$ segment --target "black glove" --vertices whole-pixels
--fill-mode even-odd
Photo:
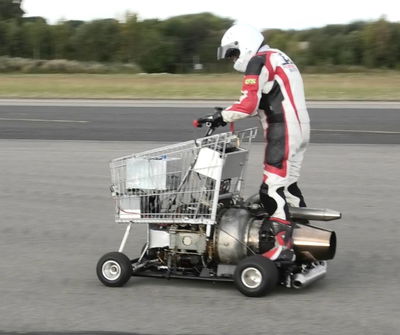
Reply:
[[[212,119],[209,121],[212,123],[212,127],[216,128],[217,127],[225,126],[228,124],[223,120],[222,113],[222,108],[217,107],[216,110],[216,112],[212,115]]]
[[[222,114],[223,108],[219,107],[215,107],[216,112],[214,114],[203,117],[193,121],[193,126],[198,128],[202,128],[203,124],[207,124],[208,127],[215,128],[222,126],[224,126],[227,124],[223,119]]]

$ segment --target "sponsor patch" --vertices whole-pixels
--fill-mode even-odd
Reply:
[[[257,81],[256,80],[256,79],[251,78],[249,79],[245,79],[245,82],[243,82],[247,85],[255,85]]]

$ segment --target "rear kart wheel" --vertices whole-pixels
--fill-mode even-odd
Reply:
[[[255,255],[246,258],[239,262],[234,273],[234,282],[238,290],[243,294],[250,297],[259,297],[265,295],[275,288],[278,282],[278,271],[274,263],[270,260],[260,255]]]
[[[110,252],[101,257],[97,264],[96,271],[99,279],[105,286],[114,287],[120,287],[126,284],[132,275],[132,266],[131,262],[128,257],[124,254],[119,252]]]

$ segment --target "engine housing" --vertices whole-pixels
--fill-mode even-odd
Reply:
[[[229,208],[224,211],[215,227],[212,238],[208,240],[205,232],[205,228],[200,226],[185,229],[174,226],[158,228],[153,227],[149,232],[149,248],[164,248],[167,250],[172,250],[174,254],[187,254],[208,255],[208,259],[213,259],[221,264],[234,265],[247,256],[261,253],[259,233],[263,219],[257,218],[248,210],[244,208]],[[309,225],[296,223],[293,233],[293,242],[297,260],[312,261],[317,261],[333,259],[336,251],[336,236],[334,232]]]
[[[263,220],[255,218],[249,211],[243,208],[230,208],[223,213],[217,226],[214,233],[214,245],[215,257],[220,263],[227,264],[236,264],[242,259],[249,255],[259,253],[259,231]],[[293,235],[294,248],[298,260],[305,260],[309,261],[333,259],[336,251],[336,236],[335,232],[312,226],[296,223]]]

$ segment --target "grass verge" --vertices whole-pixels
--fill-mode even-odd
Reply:
[[[189,75],[155,74],[64,74],[0,74],[0,98],[98,98],[121,99],[236,99],[240,96],[241,74]],[[334,74],[303,74],[307,99],[312,100],[400,100],[400,72],[392,71],[382,72]]]

